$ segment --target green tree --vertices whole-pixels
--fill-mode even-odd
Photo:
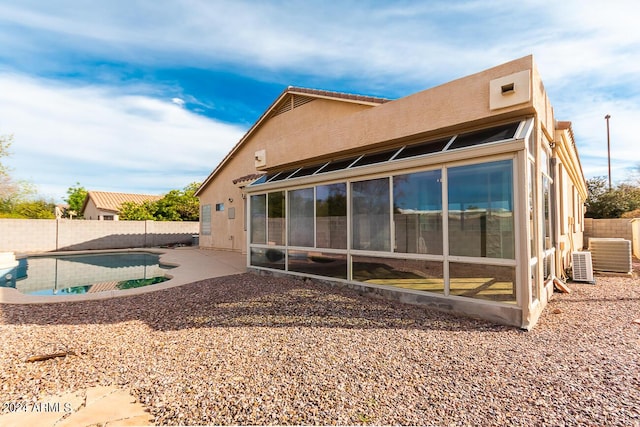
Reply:
[[[20,217],[34,219],[51,219],[55,218],[55,204],[41,199],[37,200],[18,202],[13,211]]]
[[[122,220],[154,220],[155,218],[156,207],[154,202],[147,201],[142,203],[128,202],[123,203],[120,209],[119,218]]]
[[[589,196],[586,202],[587,211],[584,216],[592,218],[620,218],[627,212],[633,211],[640,208],[640,187],[626,183],[620,184],[610,189],[608,187],[608,181],[606,177],[597,177],[588,180],[587,185],[589,192]]]
[[[194,195],[200,184],[196,182],[190,184],[182,190],[171,190],[159,200],[155,202],[149,202],[139,203],[129,202],[125,203],[121,206],[119,218],[123,220],[146,220],[169,221],[199,221],[199,199]]]
[[[76,216],[80,215],[82,208],[88,192],[79,182],[76,182],[75,186],[67,188],[67,193],[68,197],[64,200],[69,204],[69,210],[74,211]]]
[[[190,184],[182,190],[172,190],[165,195],[158,203],[158,205],[163,207],[162,213],[167,212],[163,215],[167,220],[194,221],[199,221],[199,199],[194,195],[201,183],[195,182]]]

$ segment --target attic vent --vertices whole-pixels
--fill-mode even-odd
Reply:
[[[300,106],[312,101],[316,98],[308,97],[309,96],[292,95],[293,107],[294,108],[296,108]]]
[[[315,98],[307,96],[291,94],[288,98],[286,98],[278,108],[273,111],[272,117],[276,116],[289,111],[314,100]]]
[[[631,241],[620,238],[589,238],[589,250],[591,251],[593,259],[593,266],[595,270],[624,273],[632,273]]]

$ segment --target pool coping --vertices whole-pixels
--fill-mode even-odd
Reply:
[[[63,255],[79,255],[109,253],[135,253],[145,252],[160,255],[160,264],[173,267],[166,274],[169,280],[154,285],[124,290],[113,290],[90,294],[55,296],[30,295],[24,294],[14,288],[0,287],[0,303],[7,304],[29,304],[60,303],[99,300],[124,297],[149,293],[184,285],[209,278],[237,274],[246,272],[246,256],[238,252],[209,250],[195,247],[181,247],[177,248],[137,248],[101,250],[64,251],[29,253],[19,253],[15,258],[56,256]]]

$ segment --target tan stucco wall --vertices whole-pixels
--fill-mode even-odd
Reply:
[[[556,178],[559,182],[559,193],[557,197],[558,221],[558,255],[564,270],[568,269],[571,265],[571,252],[583,249],[583,237],[584,223],[583,212],[584,200],[578,195],[576,200],[574,200],[574,189],[575,185],[562,163],[560,164]],[[557,275],[561,276],[559,271]]]
[[[336,128],[348,118],[375,107],[347,102],[323,99],[317,99],[292,110],[274,117],[265,122],[251,138],[255,145],[256,150],[266,149],[267,170],[287,163],[291,163],[348,148],[339,143],[343,139],[338,135],[326,135],[327,130]],[[337,139],[337,149],[332,146]]]
[[[245,203],[240,186],[248,183],[233,184],[233,180],[257,172],[254,163],[255,152],[268,147],[267,159],[276,149],[291,153],[298,159],[304,158],[307,146],[302,139],[294,144],[282,142],[292,140],[289,135],[301,129],[310,131],[322,123],[332,123],[341,118],[373,107],[360,104],[322,99],[317,99],[287,112],[268,119],[244,142],[225,165],[216,172],[215,184],[210,185],[199,195],[201,205],[211,204],[211,235],[200,235],[200,246],[204,247],[246,252],[245,211]],[[214,211],[216,203],[224,203],[226,209],[221,212]],[[235,219],[229,219],[228,214],[231,207],[235,207]],[[230,197],[234,202],[229,202]]]
[[[401,141],[413,138],[447,134],[461,124],[468,126],[481,125],[502,117],[507,118],[534,112],[534,104],[548,102],[535,100],[545,94],[539,84],[538,90],[532,90],[532,101],[497,110],[491,110],[488,102],[490,80],[533,68],[533,58],[529,56],[476,74],[350,115],[331,121],[323,121],[316,117],[312,127],[298,127],[295,121],[283,114],[281,119],[288,121],[289,126],[274,139],[265,139],[261,145],[267,150],[267,169],[279,167],[296,162],[303,158],[325,158],[332,154],[361,149],[365,146],[375,147],[389,144],[389,141]]]
[[[239,177],[228,168],[222,171],[218,178],[217,185],[211,187],[199,197],[201,206],[209,204],[211,207],[211,235],[206,235],[200,233],[199,244],[202,247],[212,248],[225,250],[246,251],[244,224],[244,202],[240,188],[233,184],[232,180]],[[215,207],[217,203],[224,203],[225,211],[216,211]],[[235,219],[228,218],[230,208],[235,208]],[[234,159],[241,166],[243,162],[238,159]],[[234,202],[229,202],[230,197]]]
[[[554,139],[555,131],[555,121],[552,106],[544,88],[544,85],[541,79],[536,66],[532,63],[532,80],[533,104],[542,130],[550,141]]]

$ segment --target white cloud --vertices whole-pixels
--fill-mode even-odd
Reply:
[[[172,98],[171,101],[173,103],[176,105],[181,106],[179,107],[184,107],[185,103],[185,101],[183,99],[179,98]]]
[[[14,134],[13,154],[9,159],[16,178],[32,180],[47,196],[58,198],[65,195],[66,189],[78,181],[87,188],[139,192],[163,192],[176,188],[181,188],[193,181],[204,179],[243,134],[242,129],[196,115],[174,104],[139,95],[124,95],[126,88],[82,87],[63,86],[49,80],[37,80],[13,74],[0,74],[0,107],[0,134]]]
[[[33,0],[0,3],[0,21],[8,31],[0,31],[0,44],[15,47],[10,50],[24,64],[36,66],[58,60],[59,50],[46,51],[52,46],[84,56],[152,67],[158,65],[173,67],[220,67],[261,78],[267,73],[312,76],[313,81],[326,82],[343,77],[360,83],[360,90],[374,89],[383,96],[420,90],[533,52],[558,119],[572,121],[586,176],[601,175],[606,168],[606,140],[604,114],[612,114],[612,164],[625,171],[636,163],[634,136],[640,134],[636,118],[640,112],[640,32],[636,30],[640,12],[634,0],[618,0],[610,2],[512,0],[481,0],[428,2],[414,1],[392,2],[268,2],[191,0],[163,2],[162,7],[153,2],[96,1],[83,7],[74,1],[44,2]],[[179,108],[181,97],[165,103],[142,97],[130,97],[97,91],[98,104],[86,105],[69,88],[65,89],[73,101],[52,99],[60,108],[51,112],[50,104],[29,105],[40,110],[39,120],[52,122],[66,120],[65,110],[70,109],[83,127],[71,126],[56,130],[55,143],[91,137],[91,148],[78,144],[70,155],[83,159],[104,151],[106,142],[124,137],[121,131],[93,123],[96,118],[116,113],[116,123],[126,123],[129,140],[143,140],[151,123],[178,123],[187,117],[195,128],[198,118]],[[131,167],[130,159],[117,159],[121,167]],[[154,157],[138,161],[154,163]],[[123,151],[134,149],[126,144]]]
[[[619,75],[624,64],[628,76],[640,67],[636,52],[640,37],[635,28],[639,15],[633,1],[621,1],[583,4],[580,0],[552,1],[493,1],[369,3],[365,2],[265,2],[188,0],[165,2],[161,7],[152,2],[133,3],[114,0],[80,7],[76,1],[37,2],[37,7],[24,2],[0,5],[0,19],[14,26],[15,40],[22,41],[25,35],[35,38],[54,35],[63,39],[66,45],[88,54],[137,62],[174,64],[178,60],[187,65],[206,66],[229,64],[276,71],[289,70],[313,75],[338,76],[364,76],[377,82],[387,82],[390,76],[418,84],[435,79],[440,82],[534,52],[549,80],[594,71]]]

